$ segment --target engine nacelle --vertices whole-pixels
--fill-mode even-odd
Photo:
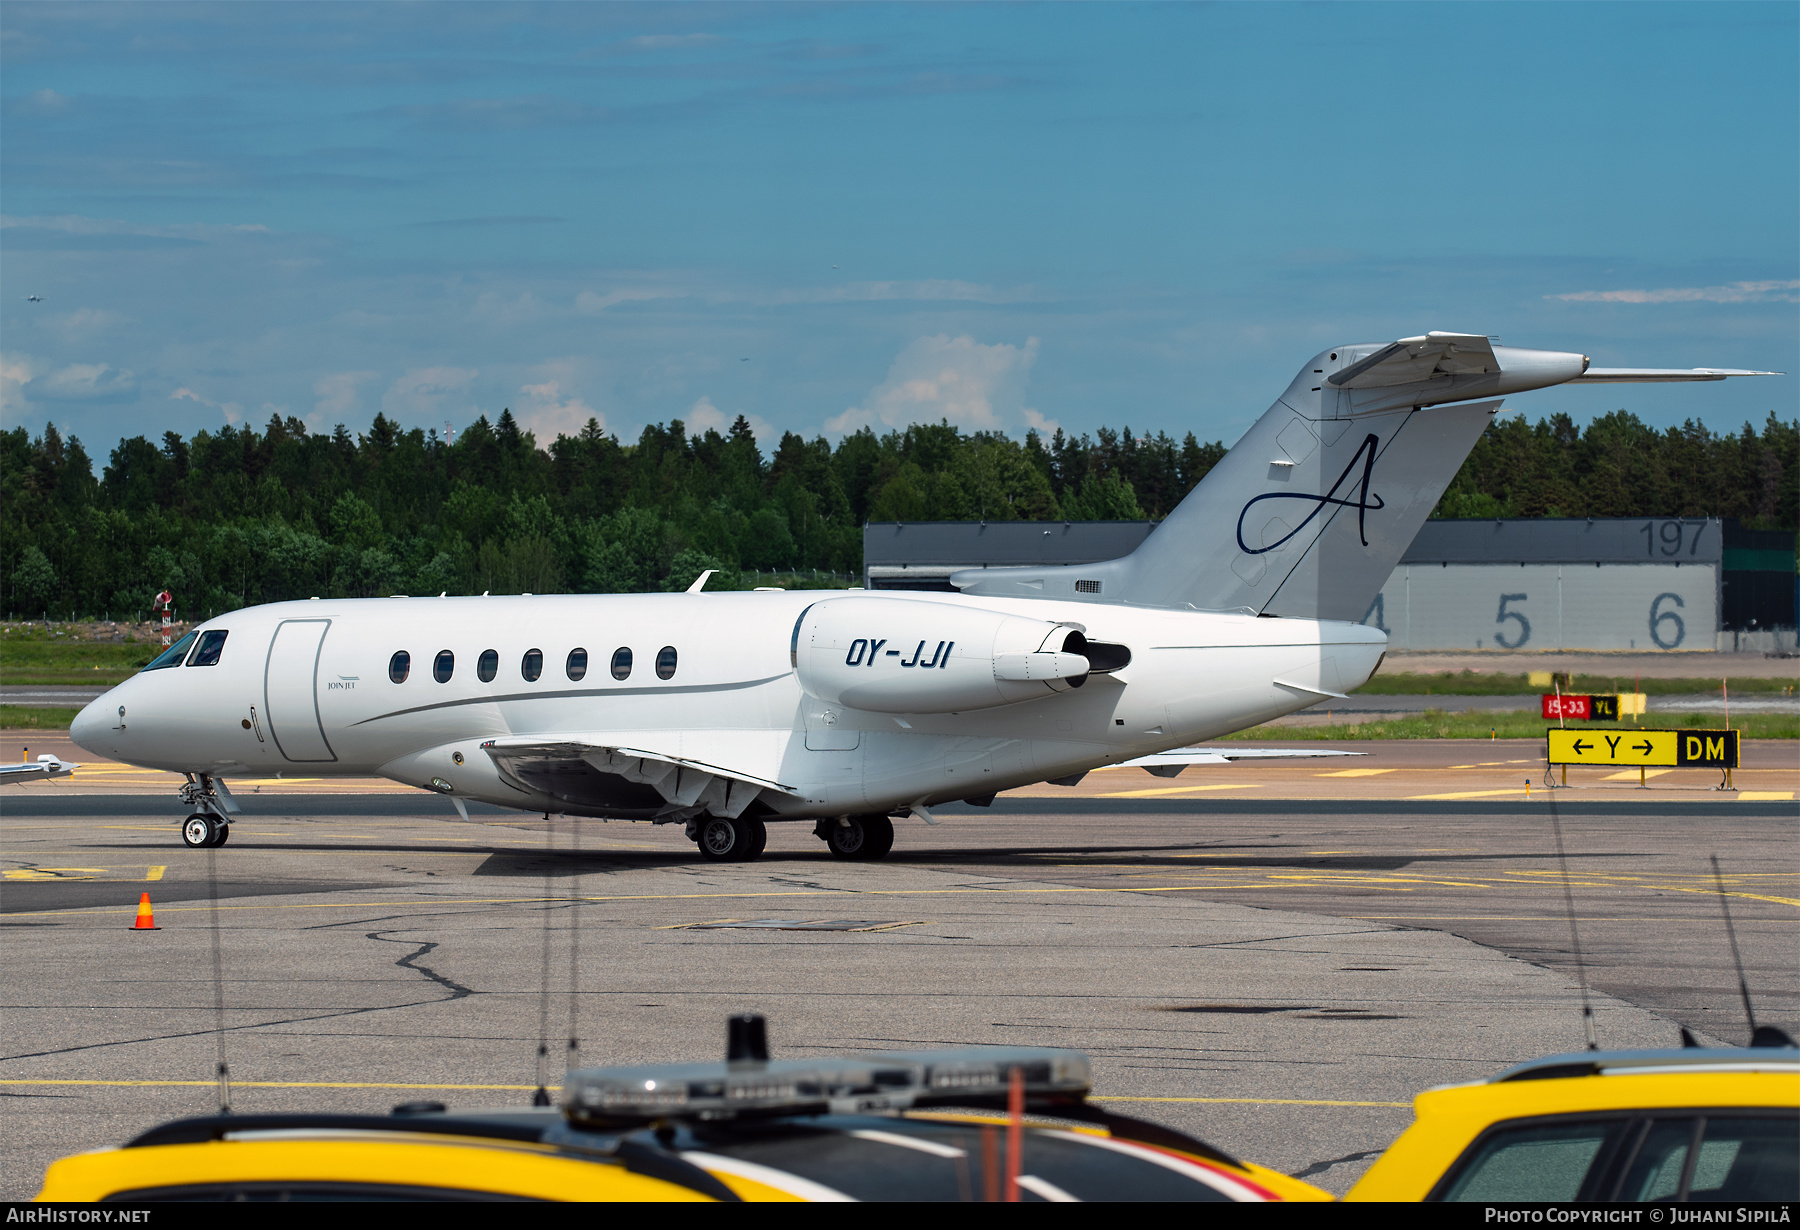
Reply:
[[[934,602],[873,598],[845,598],[820,601],[803,612],[795,627],[790,657],[803,688],[815,698],[853,708],[891,713],[946,713],[1006,705],[1082,686],[1091,670],[1082,631],[1069,625]]]

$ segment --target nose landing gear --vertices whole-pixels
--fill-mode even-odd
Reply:
[[[215,816],[204,813],[195,813],[187,818],[182,827],[182,837],[185,845],[191,848],[215,848],[224,846],[229,838],[229,824]]]
[[[180,788],[180,796],[185,803],[197,809],[184,821],[181,832],[184,844],[190,848],[215,848],[224,846],[229,838],[229,813],[239,809],[222,782],[206,774],[188,773],[188,782]]]

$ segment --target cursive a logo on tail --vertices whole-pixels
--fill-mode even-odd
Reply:
[[[954,641],[939,641],[929,658],[924,657],[927,640],[920,640],[912,651],[910,658],[905,658],[903,649],[885,649],[889,642],[885,639],[859,639],[853,641],[846,655],[845,666],[873,666],[888,658],[904,659],[897,662],[900,667],[929,669],[947,667]]]
[[[1386,505],[1380,496],[1370,494],[1369,487],[1378,448],[1378,437],[1372,433],[1367,435],[1348,465],[1329,491],[1322,495],[1294,492],[1271,492],[1252,498],[1241,510],[1237,525],[1237,542],[1240,550],[1250,555],[1263,554],[1282,546],[1297,535],[1327,506],[1357,508],[1359,537],[1363,546],[1368,546],[1365,523],[1366,511],[1383,509]],[[1251,548],[1243,538],[1244,520],[1253,506],[1265,500],[1297,500],[1311,503],[1311,510],[1299,525],[1275,542],[1258,548]],[[1357,499],[1339,498],[1338,493],[1361,464],[1360,483],[1351,480],[1351,488],[1357,492]]]

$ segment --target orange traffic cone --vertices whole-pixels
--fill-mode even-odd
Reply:
[[[136,930],[156,930],[161,929],[154,924],[152,908],[148,892],[143,892],[141,896],[134,925],[131,929]]]

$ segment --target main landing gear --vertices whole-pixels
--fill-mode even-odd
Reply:
[[[815,827],[815,835],[826,842],[832,856],[845,860],[873,861],[883,859],[892,848],[894,837],[892,821],[884,814],[866,814],[819,820]]]
[[[196,813],[189,816],[182,826],[182,837],[185,845],[191,848],[215,848],[224,846],[229,838],[229,824],[215,816],[204,813]]]
[[[749,862],[760,856],[766,846],[767,830],[763,822],[757,819],[704,816],[695,823],[693,835],[703,859],[716,862]]]

